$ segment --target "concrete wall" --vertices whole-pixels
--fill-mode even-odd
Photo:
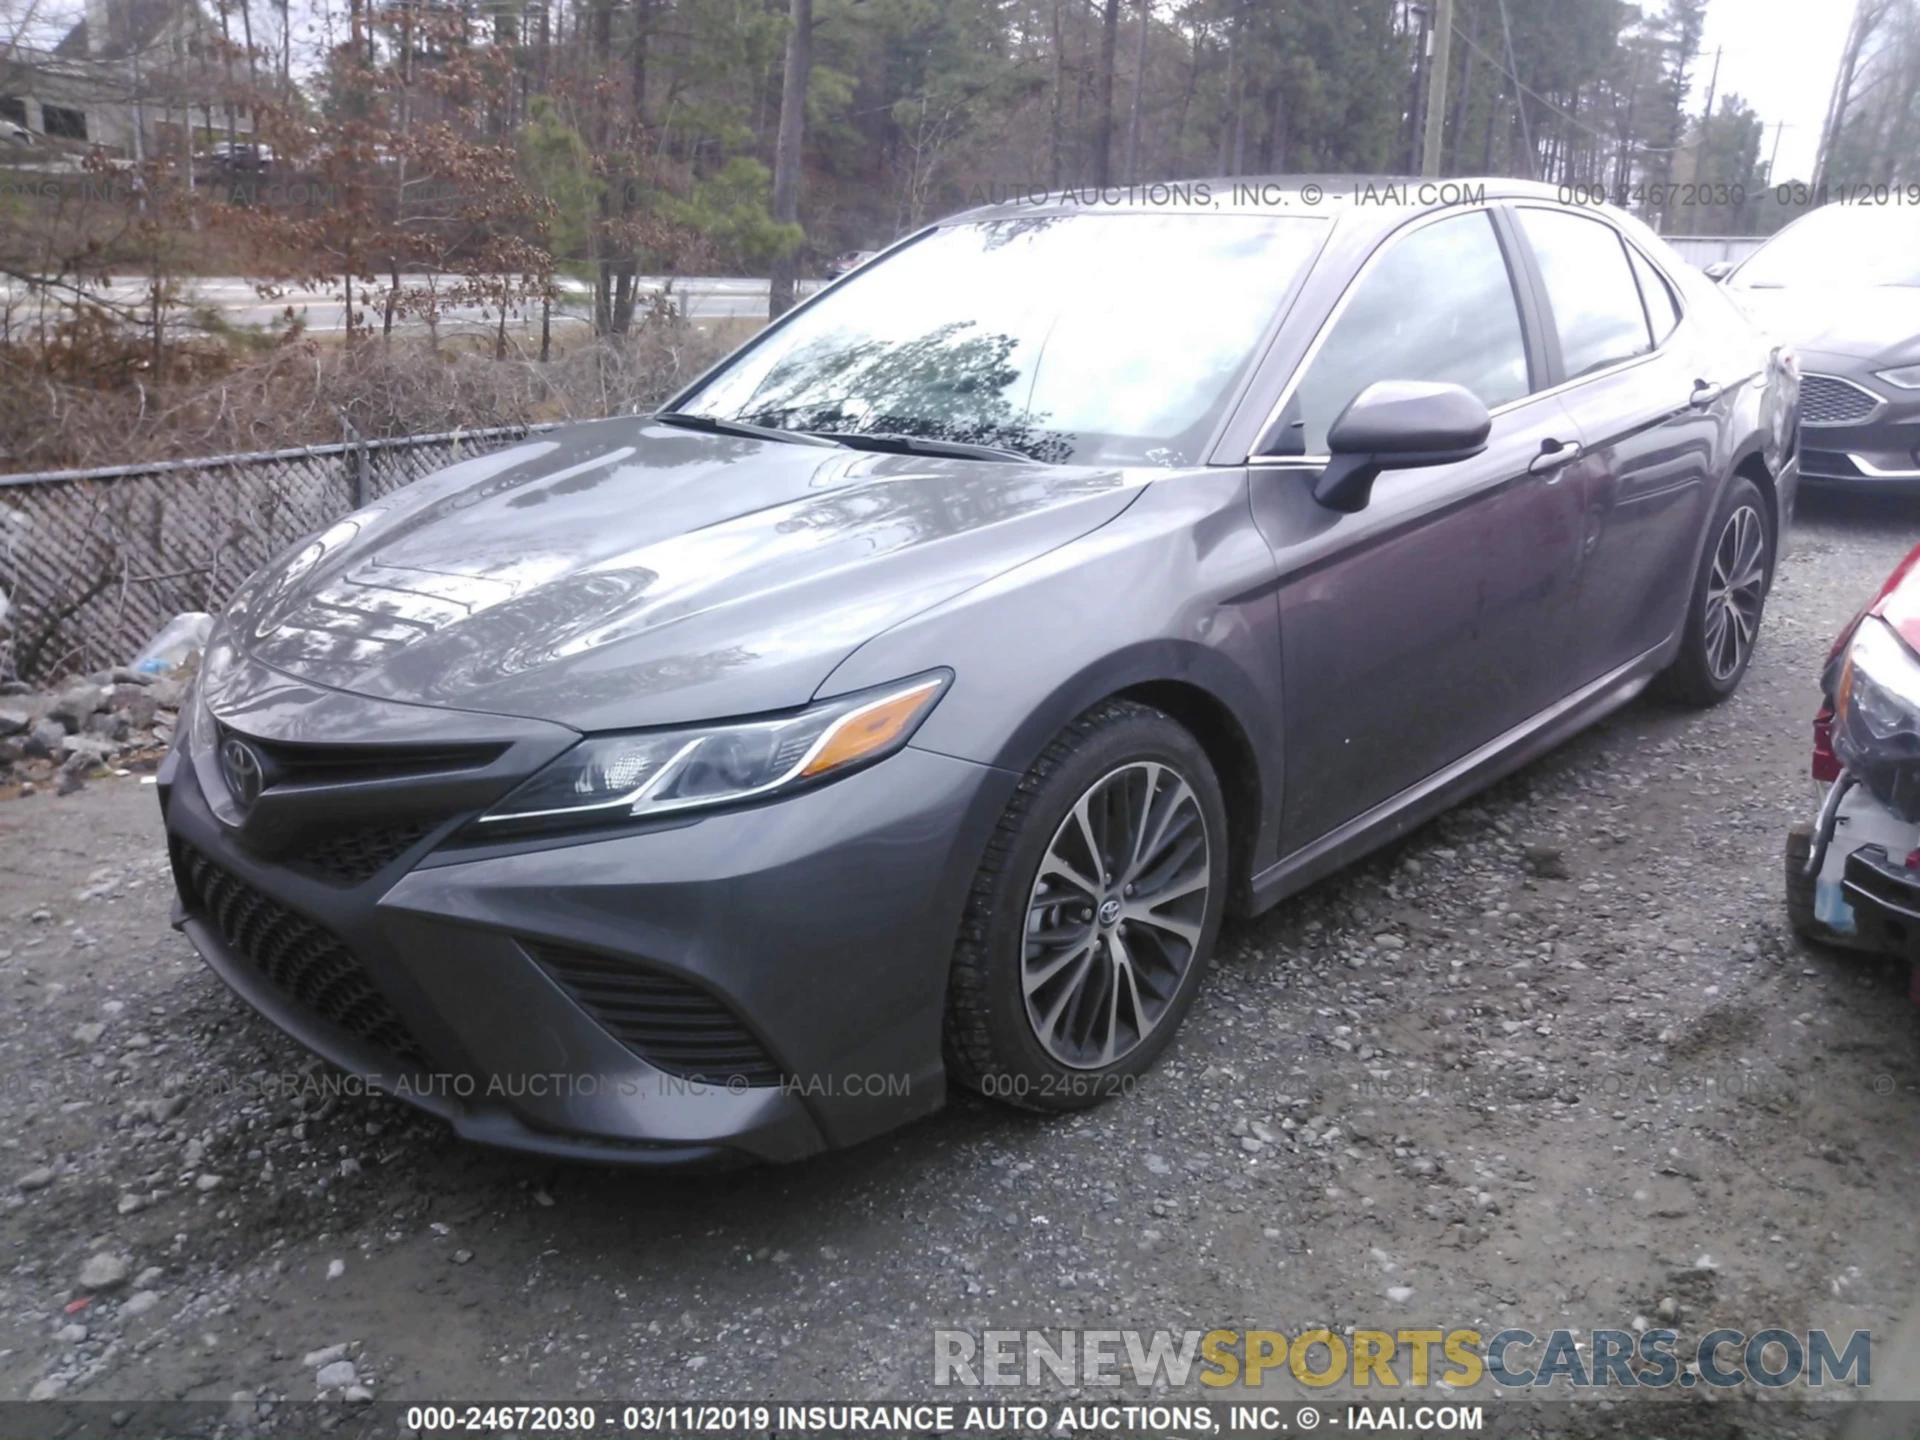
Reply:
[[[1764,237],[1681,237],[1667,236],[1666,241],[1689,263],[1700,268],[1717,261],[1739,262],[1763,244]]]

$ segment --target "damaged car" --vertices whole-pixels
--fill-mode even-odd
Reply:
[[[1798,933],[1817,942],[1878,953],[1914,962],[1913,997],[1920,1004],[1920,546],[1907,555],[1833,643],[1822,673],[1822,704],[1813,722],[1812,777],[1823,790],[1815,818],[1789,831],[1786,858],[1786,891],[1790,921]]]

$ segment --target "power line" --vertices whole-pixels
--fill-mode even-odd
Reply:
[[[1490,65],[1514,84],[1516,88],[1531,97],[1550,110],[1597,138],[1611,142],[1620,138],[1588,123],[1525,84],[1509,69],[1466,34],[1462,33],[1458,38]],[[1674,147],[1636,147],[1641,154],[1676,154],[1687,148],[1683,145]],[[1523,107],[1519,107],[1519,114],[1529,153],[1532,147]],[[1506,0],[1501,0],[1503,12]]]
[[[1520,90],[1532,93],[1519,81],[1506,0],[1498,0],[1509,68],[1501,70]],[[1521,124],[1527,160],[1527,178],[1533,179],[1534,162],[1536,157],[1524,105],[1520,102],[1515,109]],[[1501,69],[1496,61],[1495,69]]]

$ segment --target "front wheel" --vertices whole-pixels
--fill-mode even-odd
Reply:
[[[1709,541],[1690,599],[1683,641],[1679,654],[1662,678],[1666,693],[1683,704],[1703,708],[1719,703],[1736,690],[1749,664],[1758,635],[1773,559],[1773,540],[1759,487],[1744,476],[1735,476],[1716,511]]]
[[[1023,779],[991,841],[969,898],[950,978],[945,1044],[950,1072],[968,1087],[1025,1108],[1047,1111],[1079,1110],[1121,1091],[1163,1051],[1193,1000],[1225,910],[1228,835],[1219,783],[1203,749],[1188,731],[1159,711],[1131,702],[1109,700],[1093,708],[1055,738]]]

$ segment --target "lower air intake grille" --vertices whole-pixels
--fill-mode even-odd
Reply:
[[[415,824],[363,830],[337,836],[313,846],[296,857],[294,863],[332,883],[350,885],[362,883],[396,860],[429,833],[430,826]]]
[[[779,1085],[782,1071],[742,1023],[717,997],[686,981],[621,960],[565,947],[522,941],[525,948],[545,970],[596,1021],[648,1063],[671,1075],[723,1084],[737,1075],[753,1086]]]
[[[346,945],[330,931],[288,909],[218,865],[189,844],[175,844],[174,867],[185,897],[215,928],[229,947],[282,993],[312,1013],[400,1061],[423,1067],[428,1061],[417,1041]]]
[[[1855,480],[1867,478],[1847,453],[1809,449],[1802,451],[1801,473],[1803,478],[1824,479],[1848,479]]]
[[[1879,397],[1852,382],[1836,377],[1815,374],[1803,376],[1800,393],[1802,423],[1813,425],[1836,425],[1857,422],[1871,415],[1880,405]]]

